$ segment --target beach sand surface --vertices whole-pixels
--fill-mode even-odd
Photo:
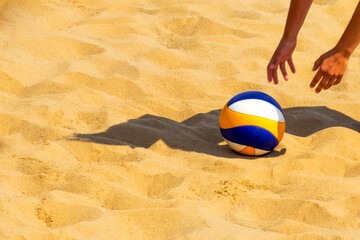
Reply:
[[[277,86],[266,81],[266,67],[282,35],[289,5],[289,0],[168,0],[125,0],[0,0],[0,239],[21,240],[172,240],[358,240],[360,235],[360,51],[354,51],[342,83],[318,95],[308,86],[314,75],[311,69],[315,60],[336,44],[348,22],[358,1],[315,0],[301,31],[293,57],[297,72],[286,83],[282,78]],[[232,96],[247,90],[262,91],[274,97],[283,107],[287,124],[285,136],[277,148],[270,154],[254,158],[242,156],[231,151],[220,135],[218,121],[221,109]]]

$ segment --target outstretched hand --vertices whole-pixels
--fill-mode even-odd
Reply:
[[[279,66],[283,76],[286,81],[288,80],[288,75],[286,71],[285,64],[285,62],[289,62],[288,63],[292,72],[295,73],[295,67],[292,60],[292,54],[296,46],[296,40],[289,41],[285,40],[281,40],[269,63],[267,67],[267,71],[268,81],[270,82],[273,80],[275,84],[278,84],[278,81],[277,70]]]
[[[322,89],[326,90],[335,85],[340,83],[348,65],[349,58],[344,52],[336,51],[334,48],[319,57],[319,59],[315,61],[314,66],[312,70],[315,71],[318,69],[318,71],[310,84],[310,87],[313,88],[318,84],[317,88],[315,90],[318,94]]]

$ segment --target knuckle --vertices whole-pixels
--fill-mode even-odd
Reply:
[[[327,72],[328,69],[326,65],[322,64],[324,65],[321,65],[320,69],[322,70],[320,71]]]
[[[332,77],[336,75],[336,72],[333,70],[335,69],[329,68],[327,72],[328,75]]]

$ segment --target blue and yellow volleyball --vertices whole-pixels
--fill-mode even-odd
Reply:
[[[249,91],[238,94],[229,100],[222,110],[219,120],[220,131],[224,139],[233,150],[242,154],[254,156],[261,155],[271,152],[279,143],[282,139],[285,131],[285,120],[282,108],[276,100],[270,96],[262,92],[256,91]]]

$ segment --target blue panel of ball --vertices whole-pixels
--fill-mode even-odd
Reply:
[[[224,129],[220,128],[221,133],[224,138],[234,143],[241,144],[241,145],[250,146],[259,149],[267,151],[271,151],[277,146],[279,142],[273,134],[267,130],[257,126],[241,126],[228,129]],[[241,136],[241,138],[238,137]]]

